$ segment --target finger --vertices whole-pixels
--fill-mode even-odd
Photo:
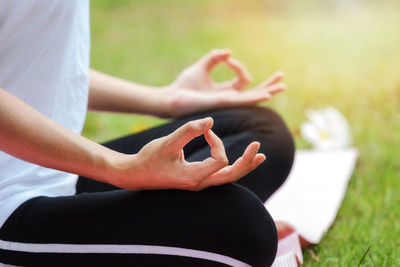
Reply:
[[[278,71],[273,74],[265,81],[260,84],[259,87],[266,87],[270,86],[279,82],[283,79],[284,75],[285,74],[281,71]]]
[[[261,154],[257,154],[260,145],[258,142],[254,142],[248,146],[242,156],[236,160],[234,164],[226,167],[211,175],[205,179],[199,184],[199,188],[202,189],[211,186],[224,184],[234,182],[242,177],[255,168],[265,160],[265,155]]]
[[[197,186],[197,190],[201,190],[207,187],[235,182],[251,171],[253,170],[265,160],[265,155],[261,154],[257,154],[248,168],[243,172],[239,175],[233,175],[234,173],[234,168],[232,164],[232,166],[228,166],[220,170],[214,174],[210,176]]]
[[[219,170],[224,167],[228,164],[228,160],[226,155],[224,146],[222,140],[214,133],[209,129],[204,135],[208,144],[210,145],[211,149],[211,157],[208,158],[200,162],[193,162],[189,163],[188,168],[190,168],[193,173],[193,175],[201,180],[206,178]]]
[[[254,89],[241,92],[237,92],[236,94],[227,94],[219,104],[220,107],[232,107],[249,106],[254,105],[267,100],[271,99],[273,95],[286,90],[286,85],[278,83],[280,84],[275,84],[268,87],[258,87]]]
[[[251,76],[247,69],[241,62],[237,60],[232,58],[228,58],[226,62],[228,67],[234,71],[237,77],[234,80],[227,84],[225,84],[225,86],[230,85],[230,88],[234,88],[238,90],[241,90],[248,86],[251,82]]]
[[[198,62],[204,66],[207,72],[211,72],[212,69],[216,66],[222,62],[224,62],[229,58],[231,54],[230,50],[226,49],[214,49],[202,58],[202,59]]]
[[[221,139],[211,130],[210,130],[205,133],[205,138],[207,142],[211,148],[211,155],[214,159],[219,160],[226,162],[228,161],[223,143]]]
[[[287,89],[286,85],[282,83],[278,83],[268,87],[268,90],[271,95],[272,95],[285,91]]]
[[[274,84],[270,86],[266,87],[258,87],[252,90],[249,90],[245,92],[243,92],[242,97],[237,100],[239,101],[246,101],[251,102],[255,104],[259,102],[271,99],[272,95],[282,92],[286,90],[286,88],[285,84],[279,83],[278,84]]]
[[[243,175],[247,175],[250,172],[254,170],[256,168],[263,162],[265,161],[266,157],[265,155],[261,153],[257,153],[255,157],[247,170],[247,173]]]
[[[232,165],[232,169],[230,170],[230,174],[231,178],[236,180],[242,177],[246,174],[248,173],[249,167],[250,169],[252,163],[255,158],[260,147],[260,143],[256,142],[252,142],[246,149],[242,156],[235,161]]]
[[[273,95],[286,90],[286,85],[282,83],[277,83],[279,84],[274,84],[270,86],[266,87],[258,87],[252,90],[249,90],[243,93],[243,100],[251,100],[260,102],[261,101],[265,100],[269,100],[272,96]]]
[[[191,162],[187,163],[187,167],[186,171],[190,176],[192,180],[192,181],[196,183],[197,184],[192,186],[196,187],[203,183],[203,181],[212,175],[216,173],[228,165],[228,160],[216,159],[212,157],[209,157],[205,159],[206,160],[195,162]]]
[[[194,138],[203,134],[211,128],[213,124],[213,120],[210,116],[206,118],[192,121],[186,123],[180,127],[172,133],[167,136],[167,145],[172,149],[177,150],[181,149]]]
[[[228,81],[221,82],[217,83],[215,83],[218,89],[221,90],[229,90],[233,88],[234,89],[241,90],[234,87],[234,85],[238,82],[238,78],[236,77],[234,77],[234,78]]]

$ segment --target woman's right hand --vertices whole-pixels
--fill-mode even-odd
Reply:
[[[23,160],[49,168],[72,173],[91,178],[98,181],[106,182],[125,189],[184,189],[196,191],[210,186],[234,182],[258,166],[266,157],[262,154],[257,154],[260,143],[254,142],[249,145],[242,156],[233,165],[229,165],[222,142],[211,130],[214,121],[210,118],[188,122],[169,135],[152,141],[143,147],[137,154],[127,155],[109,149],[77,134],[61,126],[4,90],[0,88],[0,150]],[[211,157],[199,162],[187,162],[184,157],[183,147],[194,138],[203,134],[211,148]]]
[[[115,173],[111,176],[113,179],[107,182],[119,187],[127,189],[182,189],[194,191],[202,190],[207,187],[234,182],[242,177],[254,169],[265,160],[265,155],[258,152],[260,145],[258,142],[253,142],[247,147],[242,156],[235,161],[232,165],[228,165],[228,161],[223,144],[220,138],[212,132],[211,128],[213,124],[212,117],[188,122],[169,135],[152,141],[145,145],[137,154],[131,155],[125,155],[119,158],[115,164]],[[203,134],[207,142],[211,148],[211,157],[199,162],[187,162],[184,157],[183,147],[193,139]]]

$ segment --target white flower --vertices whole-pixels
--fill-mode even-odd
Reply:
[[[327,107],[320,110],[307,110],[306,114],[309,120],[301,125],[301,133],[303,138],[307,141],[311,143],[315,149],[332,149],[343,148],[351,145],[352,139],[350,133],[350,128],[348,123],[344,116],[337,110],[332,107]]]

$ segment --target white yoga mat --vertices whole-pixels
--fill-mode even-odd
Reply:
[[[358,154],[357,148],[347,148],[346,149],[330,150],[297,150],[293,167],[291,172],[286,182],[265,204],[266,207],[275,221],[283,221],[292,224],[300,235],[312,243],[319,243],[323,236],[334,221],[338,210],[344,197],[348,182],[353,172]]]

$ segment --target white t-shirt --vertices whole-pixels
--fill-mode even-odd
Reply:
[[[0,87],[24,101],[37,110],[63,126],[77,133],[82,130],[87,108],[89,55],[90,44],[89,23],[89,4],[87,0],[0,0]],[[0,151],[0,228],[17,207],[27,200],[37,196],[62,196],[74,194],[77,176],[28,163],[13,157]]]

